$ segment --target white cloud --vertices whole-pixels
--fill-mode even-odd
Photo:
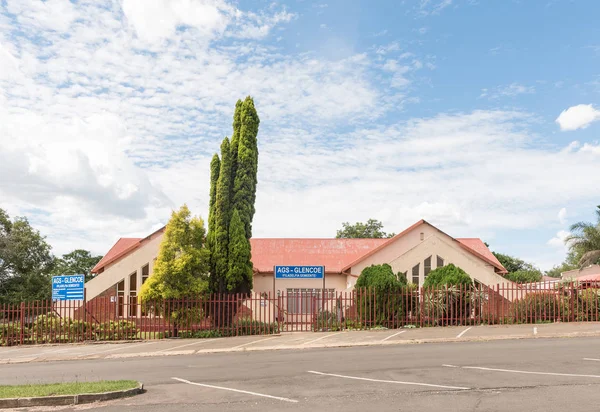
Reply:
[[[482,89],[482,94],[481,92],[480,98],[487,97],[490,99],[497,99],[503,97],[513,97],[524,94],[531,94],[535,93],[535,86],[527,86],[517,83],[513,83],[506,86],[499,86],[491,90],[486,88]]]
[[[566,243],[566,239],[572,234],[569,232],[564,230],[560,230],[562,231],[557,232],[556,236],[548,240],[547,244],[554,247],[559,248],[563,248],[565,251],[569,249]]]
[[[558,214],[558,219],[561,224],[565,224],[566,222],[567,213],[567,209],[563,207],[564,208],[561,208]]]
[[[562,112],[555,121],[559,124],[561,130],[565,131],[569,131],[586,128],[593,122],[600,120],[600,110],[596,109],[590,104],[581,104],[570,107]]]

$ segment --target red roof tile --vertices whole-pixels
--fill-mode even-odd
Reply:
[[[123,256],[128,253],[132,250],[136,248],[140,244],[141,238],[120,238],[115,244],[99,262],[94,267],[91,272],[95,273],[105,266]]]
[[[340,273],[346,265],[364,255],[387,241],[387,239],[287,239],[280,238],[265,239],[251,238],[252,261],[254,268],[260,272],[272,272],[275,265],[324,265],[327,273]]]
[[[478,238],[457,238],[456,240],[460,243],[465,246],[477,255],[483,258],[490,263],[500,271],[500,273],[507,273],[507,271],[494,255],[488,248],[482,240]]]

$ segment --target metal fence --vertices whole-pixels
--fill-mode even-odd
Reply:
[[[180,299],[151,303],[140,303],[135,297],[111,296],[97,297],[89,301],[46,302],[25,302],[15,305],[0,305],[0,346],[32,344],[167,338],[172,337],[218,337],[267,334],[298,331],[327,331],[361,329],[493,324],[539,323],[548,322],[600,321],[600,284],[571,282],[547,282],[526,285],[509,284],[489,286],[479,284],[437,288],[418,288],[406,287],[393,292],[376,290],[357,290],[350,292],[336,292],[332,290],[300,290],[273,296],[269,293],[244,295],[210,295],[189,299]]]

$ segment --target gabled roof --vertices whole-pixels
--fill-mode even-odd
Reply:
[[[97,273],[110,264],[124,257],[136,249],[153,236],[158,233],[164,231],[165,227],[163,227],[154,232],[150,235],[144,238],[120,238],[100,261],[95,266],[91,271],[91,273]]]
[[[341,273],[343,268],[349,263],[379,246],[387,241],[387,239],[335,239],[329,238],[325,239],[295,238],[252,238],[251,243],[252,262],[255,270],[259,272],[272,272],[275,265],[312,265],[317,264],[324,265],[327,273]]]
[[[422,219],[403,231],[391,238],[386,240],[381,244],[364,255],[351,262],[343,268],[344,272],[386,247],[390,244],[422,225],[427,224],[458,243],[462,247],[467,251],[495,267],[499,273],[503,274],[508,272],[487,247],[481,239],[475,238],[470,238],[456,239],[448,235],[439,229]]]

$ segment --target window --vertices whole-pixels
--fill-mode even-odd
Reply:
[[[432,258],[431,256],[427,258],[426,258],[424,262],[424,276],[427,277],[427,276],[431,271],[431,262]]]
[[[130,288],[128,301],[129,309],[129,316],[133,317],[137,317],[137,271],[131,274],[130,277],[129,290]]]
[[[412,268],[412,283],[418,286],[419,286],[419,278],[420,264],[418,264]]]
[[[148,278],[149,276],[149,264],[146,264],[146,265],[142,267],[142,273],[141,278],[142,276],[142,284],[144,284]]]
[[[322,296],[322,289],[307,289],[287,289],[287,312],[290,314],[309,314],[319,311],[322,305],[321,294]],[[335,295],[335,289],[326,289],[326,300],[334,299]]]
[[[439,256],[437,256],[437,266],[435,267],[439,268],[444,266],[444,259]]]

